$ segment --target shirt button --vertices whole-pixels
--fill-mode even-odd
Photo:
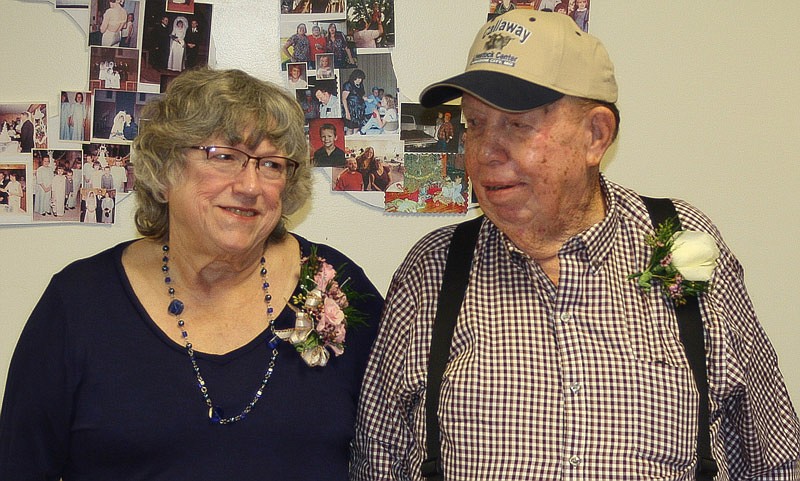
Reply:
[[[569,386],[570,390],[574,393],[578,393],[582,388],[582,383],[578,382],[574,382]]]
[[[568,322],[572,320],[572,315],[571,313],[563,312],[565,313],[561,313],[560,316],[561,321],[566,322]]]
[[[583,460],[580,456],[574,455],[569,458],[569,463],[573,466],[577,466],[581,464]]]

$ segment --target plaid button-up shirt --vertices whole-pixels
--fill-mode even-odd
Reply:
[[[554,285],[536,263],[517,248],[488,220],[483,223],[443,382],[439,409],[443,465],[447,480],[692,480],[695,476],[698,396],[679,336],[674,310],[657,288],[645,293],[627,275],[644,269],[652,252],[644,240],[653,230],[646,209],[636,193],[600,178],[609,211],[604,220],[570,239],[559,251],[559,286]],[[800,479],[800,426],[777,365],[776,355],[756,317],[744,286],[742,269],[709,219],[684,201],[674,201],[684,229],[709,232],[722,250],[709,292],[700,298],[705,327],[713,452],[721,470],[716,480],[764,479],[777,480]],[[424,399],[431,331],[448,247],[454,229],[451,225],[428,234],[413,248],[393,277],[379,334],[365,378],[352,453],[351,477],[356,480],[420,480],[420,463],[425,457]]]

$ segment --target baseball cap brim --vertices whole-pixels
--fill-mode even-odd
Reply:
[[[527,111],[553,102],[561,98],[565,94],[553,90],[504,73],[489,71],[469,71],[429,86],[420,94],[420,104],[427,108],[434,107],[459,97],[467,93],[500,110],[511,112],[518,112]]]

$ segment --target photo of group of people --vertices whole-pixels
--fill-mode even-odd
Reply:
[[[90,90],[97,88],[137,91],[140,83],[148,85],[147,92],[156,89],[162,91],[172,78],[183,70],[208,63],[212,5],[196,3],[192,1],[156,0],[90,0],[88,7],[90,16],[88,43],[91,47]]]
[[[66,142],[78,142],[101,141],[130,144],[138,133],[138,120],[140,111],[148,100],[159,95],[145,93],[97,89],[92,92],[74,92],[62,91],[59,121],[59,140]]]
[[[344,153],[345,163],[334,166],[332,170],[332,190],[337,191],[362,191],[385,192],[392,186],[396,187],[403,185],[404,173],[402,159],[402,144],[394,140],[383,140],[357,139],[349,143]]]
[[[583,31],[588,32],[589,26],[589,8],[590,0],[490,0],[490,17],[502,14],[516,8],[523,8],[556,12],[570,16]]]
[[[184,70],[208,64],[212,14],[212,5],[196,3],[186,4],[168,3],[163,0],[145,0],[142,52],[140,66],[141,72],[140,81],[145,84],[158,85],[161,92],[165,89],[171,79]]]
[[[48,141],[47,103],[12,103],[10,104],[0,104],[0,154],[7,153],[13,154],[20,153],[29,153],[35,148],[46,148]]]
[[[389,189],[385,195],[385,208],[387,212],[408,213],[438,213],[461,214],[466,213],[469,203],[469,185],[465,170],[463,154],[411,153],[405,153],[403,162],[404,182],[402,189]]]
[[[392,67],[390,53],[381,53],[363,56],[359,68],[338,70],[332,79],[308,76],[302,81],[301,88],[294,89],[297,99],[304,111],[306,120],[323,119],[342,119],[343,128],[341,135],[347,136],[380,135],[399,139],[399,114],[397,100],[397,81]],[[312,148],[319,148],[314,143],[312,134]]]
[[[32,156],[32,175],[27,176],[34,181],[28,185],[32,186],[32,209],[30,213],[32,222],[72,222],[113,224],[117,197],[132,190],[134,177],[129,155],[130,147],[125,145],[86,144],[79,150],[44,150],[34,149]]]

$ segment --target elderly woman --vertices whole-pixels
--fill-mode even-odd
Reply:
[[[140,132],[133,144],[137,197],[136,226],[144,238],[125,242],[95,256],[71,264],[55,276],[28,321],[12,360],[0,423],[0,479],[117,479],[347,480],[348,453],[360,384],[383,301],[362,270],[338,251],[287,232],[285,217],[300,208],[310,196],[310,166],[300,106],[282,89],[238,71],[191,70],[176,78],[162,97],[144,108]],[[76,302],[76,292],[94,292]]]

